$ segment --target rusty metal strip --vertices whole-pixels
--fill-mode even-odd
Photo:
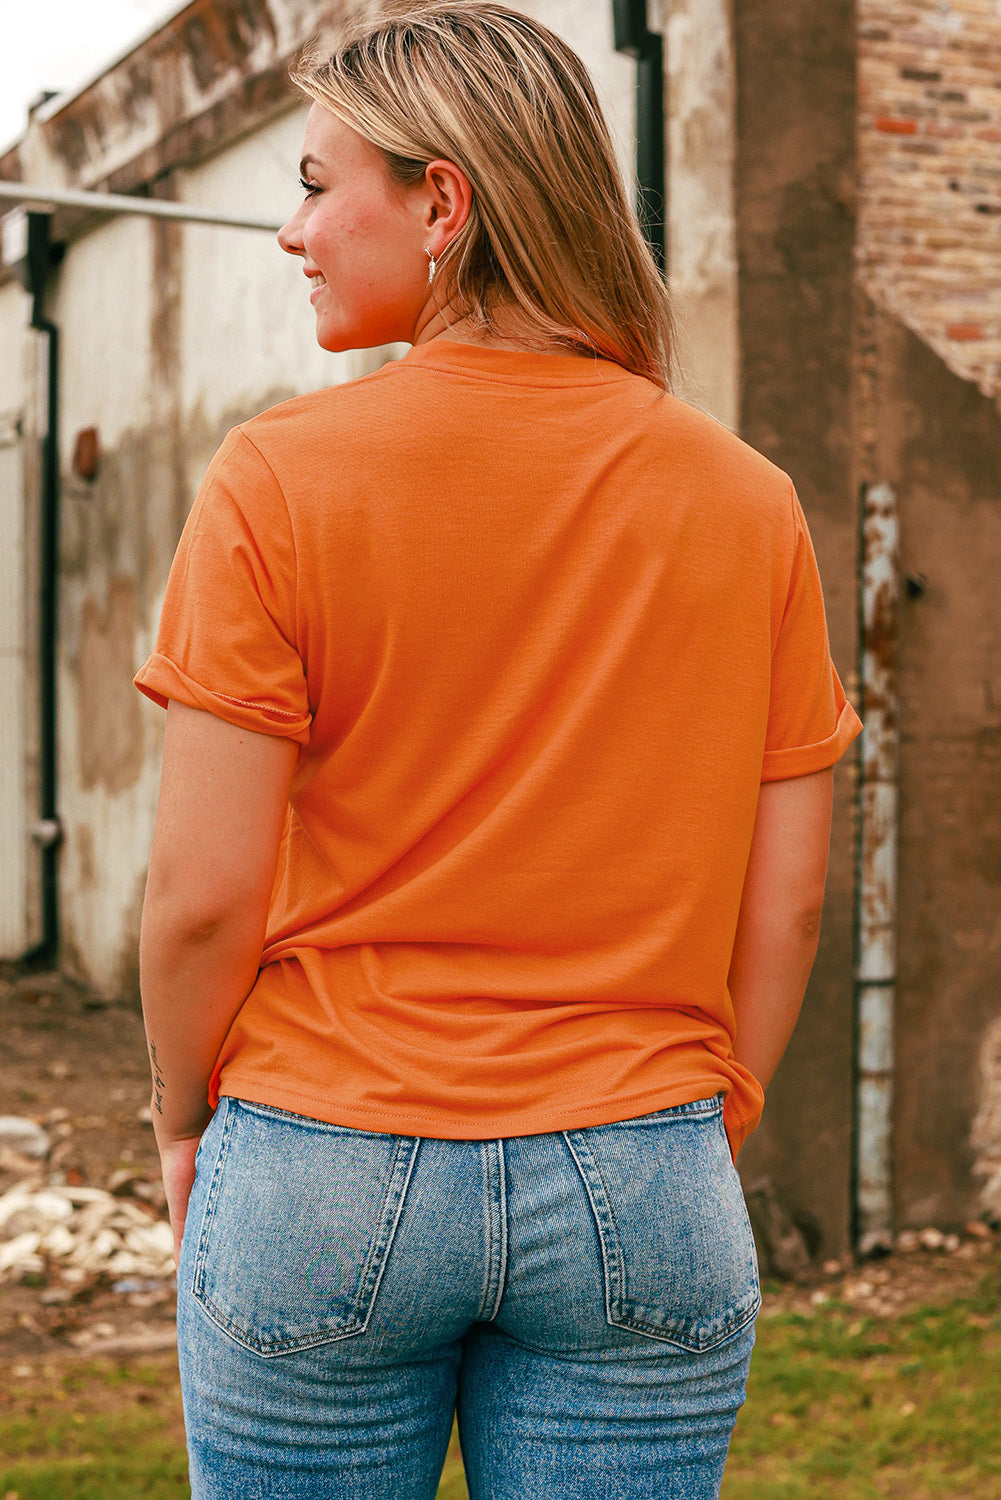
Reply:
[[[892,1128],[895,1053],[894,1032],[896,973],[897,882],[898,726],[896,679],[899,579],[899,525],[895,493],[888,484],[868,486],[864,499],[862,577],[862,709],[864,722],[860,806],[860,873],[858,895],[856,1158],[856,1219],[859,1251],[866,1254],[891,1245],[893,1229]]]

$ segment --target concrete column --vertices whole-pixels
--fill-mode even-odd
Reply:
[[[739,419],[739,343],[735,197],[733,179],[736,140],[734,54],[730,0],[663,0],[668,78],[668,270],[679,318],[680,393],[735,430]]]

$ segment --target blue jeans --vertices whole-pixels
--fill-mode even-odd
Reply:
[[[759,1296],[753,1242],[717,1099],[703,1100],[617,1124],[486,1142],[408,1138],[330,1126],[271,1108],[224,1098],[202,1142],[179,1270],[179,1345],[193,1500],[433,1500],[456,1412],[471,1500],[707,1500],[718,1495],[729,1439],[744,1392]]]

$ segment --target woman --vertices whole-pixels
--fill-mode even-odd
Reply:
[[[625,194],[591,83],[575,54],[538,23],[496,4],[443,3],[373,25],[294,76],[311,101],[302,166],[304,201],[279,238],[310,281],[318,342],[329,351],[409,341],[408,356],[361,380],[288,402],[231,432],[211,464],[174,561],[156,649],[136,683],[170,711],[142,940],[142,984],[154,1079],[154,1120],[179,1254],[179,1344],[194,1496],[433,1497],[456,1410],[472,1497],[714,1497],[746,1377],[758,1296],[752,1241],[733,1163],[794,1024],[816,948],[830,821],[832,767],[859,728],[831,664],[814,557],[791,483],[761,457],[668,394],[669,322],[664,291]]]

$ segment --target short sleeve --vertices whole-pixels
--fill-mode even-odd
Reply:
[[[761,780],[772,781],[805,775],[828,768],[839,760],[861,729],[861,723],[847,699],[831,658],[823,595],[814,552],[800,502],[792,492],[792,552],[785,601],[781,601],[779,623],[773,651],[768,722]]]
[[[263,456],[239,428],[230,433],[211,462],[185,526],[168,578],[155,650],[134,678],[137,688],[161,706],[174,699],[250,730],[308,742],[311,719],[304,668],[296,643],[296,558],[292,526],[281,489]]]

